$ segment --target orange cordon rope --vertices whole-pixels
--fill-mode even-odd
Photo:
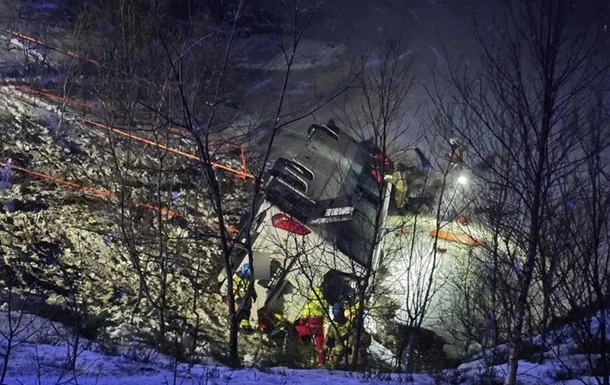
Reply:
[[[11,163],[10,168],[44,179],[98,196],[113,200],[118,199],[115,195],[105,190],[83,185],[50,175],[34,171]],[[202,159],[193,154],[164,145],[94,121],[86,119],[82,121],[87,124],[106,129],[112,132],[146,144],[152,145],[170,152],[198,161],[203,161]],[[74,99],[64,97],[48,92],[38,90],[22,85],[11,85],[22,92],[29,93],[48,98],[52,100],[70,104],[79,108],[92,109],[89,105]],[[98,65],[102,65],[91,59],[86,59],[71,51],[64,51],[39,40],[6,28],[7,32],[16,37],[43,46],[60,53],[85,61]],[[217,162],[211,162],[212,166],[218,168],[237,174],[244,180],[248,178],[254,179],[253,175],[247,172],[244,149],[243,146],[238,146],[241,150],[241,159],[242,171],[234,169]],[[140,203],[135,206],[159,212],[177,217],[184,217],[184,215],[174,210],[146,203]],[[235,233],[239,232],[239,229],[230,225],[225,225],[225,229],[230,232]],[[214,220],[214,226],[218,228],[218,222]],[[170,132],[174,131],[170,127]]]
[[[141,203],[136,206],[140,207],[155,211],[161,212],[162,214],[166,214],[171,216],[173,217],[177,217],[184,218],[184,215],[174,210],[161,207],[150,204],[145,203]]]
[[[67,186],[97,196],[103,197],[112,200],[118,200],[117,196],[105,190],[93,187],[83,185],[61,178],[51,175],[31,170],[14,164],[10,164],[11,169],[19,170],[27,174],[35,176],[42,179],[48,180],[59,185]],[[136,203],[134,206],[158,212],[174,217],[185,218],[185,215],[175,210],[166,208],[148,203]],[[230,233],[238,234],[239,230],[237,227],[229,225],[225,225],[225,229]],[[217,221],[212,221],[212,225],[216,228],[219,226]]]
[[[146,144],[155,146],[172,153],[174,153],[190,159],[199,161],[201,159],[194,154],[190,153],[167,146],[133,134],[127,132],[119,129],[108,126],[102,123],[87,119],[85,119],[82,121],[86,124],[105,129],[113,133],[135,140]],[[228,166],[220,165],[226,167]]]
[[[204,161],[194,154],[183,151],[124,131],[89,119],[82,119],[84,123],[109,130],[111,132],[134,140],[160,148],[172,153],[197,161]],[[41,91],[26,86],[18,85],[12,86],[20,91],[48,98],[55,101],[65,102],[69,104],[77,105],[81,108],[90,108],[87,104],[68,98],[57,95],[49,92]],[[247,171],[247,166],[243,146],[233,145],[240,147],[241,153],[241,164],[242,170],[235,169],[217,162],[211,162],[212,166],[235,174],[244,180],[249,179],[253,179],[256,177]],[[184,134],[185,130],[183,129],[172,127],[169,132]]]
[[[90,125],[108,130],[114,133],[140,142],[157,147],[166,151],[194,160],[204,162],[200,157],[194,154],[187,152],[141,137],[116,128],[108,126],[99,122],[93,121],[88,119],[84,119],[83,122]],[[211,166],[237,174],[244,179],[249,178],[254,179],[254,175],[251,174],[244,171],[236,170],[228,166],[215,162],[210,162]]]
[[[55,51],[65,55],[89,62],[94,64],[99,65],[99,63],[93,60],[84,58],[77,54],[71,51],[64,51],[56,47],[50,45],[42,41],[28,36],[18,32],[10,29],[6,29],[6,32],[23,40],[35,43],[36,44],[41,45]]]
[[[92,109],[89,105],[70,98],[60,96],[49,92],[41,91],[22,85],[12,85],[17,89],[23,92],[29,93],[48,98],[52,100],[70,104],[79,108]],[[7,32],[21,39],[41,45],[60,53],[99,65],[100,64],[92,60],[83,58],[71,51],[63,51],[42,41],[9,29],[6,29]],[[191,159],[201,161],[200,158],[186,152],[162,145],[134,135],[131,136],[128,134],[119,130],[115,131],[111,129],[112,132],[129,137],[132,139],[156,146],[167,150],[176,154],[184,156]],[[245,157],[242,156],[242,171],[234,169],[216,162],[211,162],[212,166],[218,168],[237,174],[242,179],[254,179],[254,176],[246,171]],[[183,135],[186,131],[179,128],[171,127],[170,132]],[[93,123],[99,127],[105,127],[104,125],[91,121],[84,123]],[[242,146],[239,146],[243,155],[244,151]]]
[[[6,29],[8,33],[24,40],[29,41],[44,46],[57,52],[63,54],[99,65],[101,66],[101,64],[91,59],[86,59],[71,51],[63,51],[40,40],[12,30]],[[87,108],[91,108],[87,104],[79,102],[75,100],[36,90],[28,87],[21,86],[28,89],[35,93],[48,96],[53,99],[59,99],[68,102],[68,103],[80,105]],[[176,127],[171,127],[168,131],[175,133],[186,135],[190,135],[189,131]],[[243,146],[227,143],[228,144],[235,147],[241,147],[243,152]]]
[[[11,85],[18,90],[26,93],[30,93],[50,99],[61,103],[65,103],[73,105],[83,109],[88,109],[92,108],[87,104],[74,99],[63,97],[49,92],[37,90],[27,86],[21,85]]]
[[[93,187],[83,185],[61,178],[51,175],[31,170],[14,164],[10,164],[11,169],[15,169],[34,176],[51,181],[57,184],[66,186],[98,196],[113,200],[118,200],[117,196],[105,190]],[[184,215],[174,210],[146,203],[140,203],[135,206],[163,213],[175,217],[184,217]]]

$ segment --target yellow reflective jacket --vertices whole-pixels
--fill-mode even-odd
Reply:
[[[245,297],[247,292],[248,286],[248,280],[241,277],[237,274],[235,274],[233,280],[233,284],[234,298],[236,301]]]
[[[323,317],[327,314],[327,310],[329,306],[322,293],[322,289],[320,287],[316,287],[310,291],[310,292],[308,301],[303,309],[300,314],[300,318],[308,318],[312,316]]]
[[[360,302],[356,300],[356,302],[352,304],[348,304],[345,308],[344,313],[345,318],[351,322],[352,321],[357,317],[357,313],[360,307]]]
[[[395,189],[401,192],[407,192],[406,173],[403,171],[395,171],[388,180],[391,183],[395,186]]]

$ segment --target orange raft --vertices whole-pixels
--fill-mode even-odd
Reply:
[[[483,240],[475,238],[467,234],[463,233],[457,233],[452,231],[439,229],[432,229],[429,233],[431,237],[435,237],[439,239],[443,239],[452,242],[457,242],[469,246],[479,246],[483,245]]]

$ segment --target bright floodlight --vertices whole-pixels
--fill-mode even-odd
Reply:
[[[462,185],[466,185],[468,182],[468,178],[466,176],[462,175],[458,177],[457,182]]]

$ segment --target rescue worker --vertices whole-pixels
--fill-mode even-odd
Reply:
[[[357,360],[355,370],[363,370],[367,368],[369,364],[368,357],[368,349],[372,342],[372,338],[370,334],[364,330],[362,330],[360,336],[360,342]],[[348,337],[349,345],[351,347],[349,360],[350,358],[350,361],[355,353],[357,332],[356,322],[354,321],[351,326],[350,333]]]
[[[384,180],[390,183],[394,186],[394,199],[398,210],[400,214],[402,214],[406,201],[407,192],[408,190],[406,180],[407,177],[406,172],[406,168],[405,164],[401,163],[397,163],[393,174],[384,176]]]
[[[456,138],[450,138],[449,141],[451,147],[451,151],[449,160],[450,164],[459,166],[463,165],[463,148],[458,142]]]
[[[320,365],[325,364],[324,347],[324,322],[327,309],[329,305],[322,293],[321,287],[316,287],[310,291],[309,299],[295,323],[295,328],[299,337],[303,339],[313,338],[314,349],[316,356],[316,362]]]
[[[257,314],[259,323],[259,330],[273,338],[287,336],[295,336],[294,326],[290,323],[286,317],[269,309],[266,305],[257,310]]]
[[[351,327],[351,321],[343,317],[341,317],[333,322],[330,326],[326,337],[325,344],[327,351],[327,365],[332,369],[337,369],[347,364],[348,354],[349,331]]]
[[[340,322],[344,322],[345,303],[352,303],[354,298],[356,295],[355,290],[351,287],[351,283],[350,279],[347,275],[336,270],[331,270],[325,274],[321,286],[323,295],[325,299],[331,306],[333,320]]]
[[[256,292],[252,291],[252,296],[247,297],[249,283],[253,278],[252,270],[249,264],[245,263],[241,268],[234,276],[233,285],[235,303],[238,311],[241,309],[241,313],[239,315],[239,327],[244,331],[252,333],[253,329],[250,324],[250,317],[252,305],[252,302],[256,300]]]
[[[330,367],[336,369],[351,364],[355,353],[357,333],[356,310],[357,306],[346,309],[345,322],[335,322],[330,326],[325,343],[327,348],[328,354],[327,361]],[[371,335],[362,329],[360,336],[360,343],[356,365],[357,369],[365,369],[368,365],[368,355],[367,351],[372,341]]]

